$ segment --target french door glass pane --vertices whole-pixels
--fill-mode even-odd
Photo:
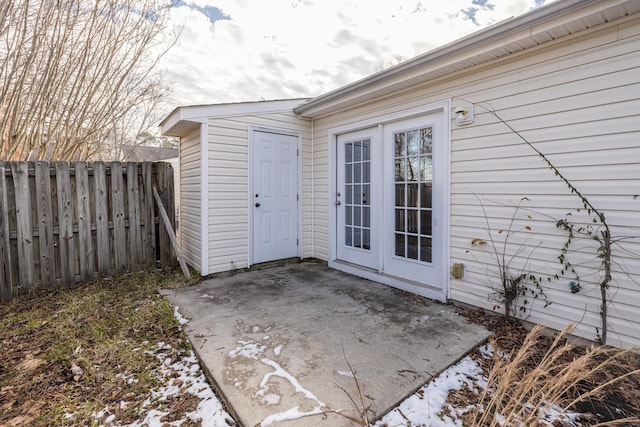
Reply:
[[[426,236],[432,236],[432,212],[429,210],[420,210],[420,234]]]
[[[421,183],[420,206],[422,208],[432,208],[432,182],[426,183]]]
[[[420,181],[424,182],[427,181],[432,181],[433,171],[432,159],[431,156],[424,156],[420,158]]]
[[[371,233],[370,226],[371,222],[370,218],[371,212],[369,207],[371,203],[370,194],[370,182],[371,144],[369,139],[345,143],[345,182],[344,186],[345,232],[345,246],[367,250],[371,249],[370,239]]]
[[[394,137],[395,143],[395,198],[395,231],[394,236],[395,242],[395,256],[426,262],[432,262],[432,182],[433,178],[432,141],[433,127],[425,127],[417,129],[396,133]]]
[[[407,132],[407,156],[415,156],[420,154],[420,130],[414,130]]]
[[[417,207],[418,205],[418,184],[410,183],[408,184],[407,185],[407,206],[410,207]]]
[[[418,181],[419,175],[419,157],[408,157],[406,162],[407,166],[407,181]]]
[[[396,233],[395,236],[395,254],[396,256],[405,257],[405,235],[403,234]]]
[[[369,184],[366,184],[362,185],[362,204],[366,206],[366,205],[370,205],[370,186]]]
[[[395,231],[402,232],[406,231],[405,230],[405,210],[403,209],[396,209],[395,212]]]
[[[405,206],[405,184],[396,184],[395,187],[396,188],[395,193],[395,206]]]
[[[414,259],[418,259],[418,237],[414,235],[408,235],[407,238],[407,258]]]
[[[402,157],[406,155],[405,140],[405,134],[403,133],[397,133],[395,136],[395,153],[396,157]]]
[[[396,159],[395,164],[395,171],[396,181],[404,181],[406,169],[405,166],[405,159],[401,158],[403,159]]]
[[[426,262],[432,262],[432,240],[431,238],[427,238],[421,237],[420,240],[420,260]]]
[[[414,209],[408,209],[407,212],[407,232],[412,233],[418,233],[418,211]]]

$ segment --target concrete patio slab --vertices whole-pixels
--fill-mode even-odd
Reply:
[[[345,416],[359,417],[351,398],[361,406],[356,381],[362,389],[364,403],[378,418],[489,336],[488,331],[476,325],[468,323],[450,306],[431,301],[379,284],[336,271],[316,262],[303,262],[253,271],[205,281],[196,286],[164,293],[189,321],[184,328],[206,370],[215,382],[214,386],[229,406],[237,421],[245,426],[341,426],[354,425]]]

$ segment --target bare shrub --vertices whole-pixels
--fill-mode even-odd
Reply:
[[[572,330],[572,326],[567,327],[552,340],[548,349],[541,351],[539,342],[545,339],[542,326],[536,326],[528,335],[520,349],[509,357],[501,357],[497,348],[494,352],[494,366],[489,375],[488,382],[476,410],[473,426],[526,426],[553,425],[584,402],[594,399],[606,398],[607,392],[627,379],[640,379],[640,369],[630,367],[627,359],[638,357],[636,349],[622,350],[604,346],[594,346],[579,352],[576,346],[565,340],[566,335]],[[636,413],[622,419],[612,420],[600,423],[596,420],[593,426],[602,425],[621,425],[640,421]]]

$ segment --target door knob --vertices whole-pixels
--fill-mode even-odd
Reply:
[[[255,207],[260,207],[261,206],[260,203],[255,203]]]

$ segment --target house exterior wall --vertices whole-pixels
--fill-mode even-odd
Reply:
[[[248,134],[250,126],[254,126],[300,132],[302,137],[302,152],[303,188],[300,205],[303,217],[302,257],[312,256],[311,235],[311,162],[310,121],[297,118],[293,111],[245,115],[235,115],[231,117],[209,117],[208,122],[208,195],[208,272],[213,273],[247,267],[249,256],[249,157]]]
[[[522,214],[533,216],[525,221],[533,231],[514,235],[506,251],[511,254],[523,248],[511,266],[552,275],[561,273],[558,255],[567,237],[554,226],[566,213],[581,207],[580,201],[548,168],[536,153],[494,116],[483,108],[494,109],[505,121],[550,158],[567,178],[597,207],[603,210],[616,236],[640,235],[640,100],[640,18],[629,17],[619,21],[517,53],[498,61],[444,77],[435,82],[314,120],[313,162],[314,178],[314,256],[328,259],[329,213],[329,164],[328,133],[331,129],[449,99],[452,103],[471,102],[475,104],[475,122],[461,127],[451,122],[451,144],[450,263],[464,263],[467,270],[463,279],[450,279],[450,297],[454,300],[490,309],[496,304],[486,297],[492,293],[491,277],[497,275],[489,252],[471,247],[471,239],[488,237],[486,219],[479,201],[484,205],[490,225],[495,233],[508,226],[516,205],[524,197]],[[571,254],[582,278],[582,290],[574,295],[570,292],[568,275],[544,285],[544,291],[552,304],[545,308],[539,299],[526,314],[529,320],[561,330],[568,322],[578,322],[576,333],[594,340],[599,323],[600,299],[593,268],[599,263],[593,246],[583,242],[582,249]],[[615,282],[609,292],[612,299],[609,310],[609,344],[626,347],[640,344],[640,256],[640,239],[626,241],[615,249]],[[573,214],[575,219],[588,221],[583,212]]]
[[[180,172],[179,190],[176,195],[179,199],[179,238],[181,250],[187,262],[196,268],[200,268],[201,262],[201,161],[200,129],[198,128],[181,138],[180,149]]]

